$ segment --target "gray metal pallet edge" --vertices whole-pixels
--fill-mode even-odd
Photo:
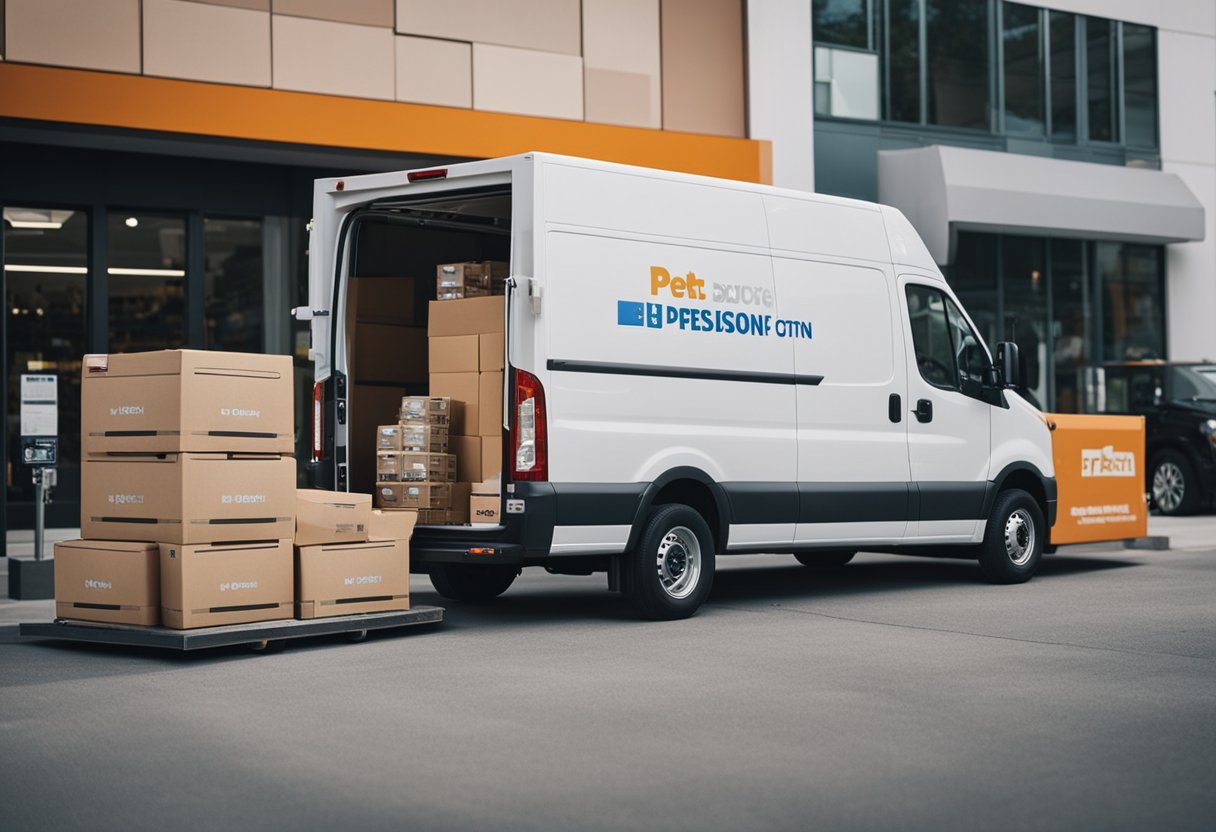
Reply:
[[[306,620],[289,619],[212,627],[188,630],[59,619],[49,622],[21,623],[18,630],[22,636],[90,643],[162,648],[183,651],[238,645],[256,646],[292,639],[340,634],[360,636],[370,631],[443,623],[444,607],[420,606],[407,611],[373,613]]]

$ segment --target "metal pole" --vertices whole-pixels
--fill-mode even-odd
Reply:
[[[35,488],[34,499],[35,503],[34,556],[36,561],[43,561],[45,522],[45,499],[44,468],[38,467],[33,469],[33,481]]]

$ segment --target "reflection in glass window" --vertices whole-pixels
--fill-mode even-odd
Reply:
[[[263,261],[262,223],[258,220],[205,218],[204,223],[205,295],[206,312],[205,319],[207,348],[227,351],[262,352],[264,347],[263,324]]]
[[[949,389],[957,389],[957,378],[954,360],[954,351],[946,315],[944,296],[940,291],[923,285],[909,284],[906,290],[914,347],[918,368],[923,378],[932,385]]]
[[[1002,241],[1002,256],[1004,327],[1002,338],[1018,344],[1024,368],[1023,383],[1039,404],[1048,402],[1047,389],[1048,378],[1047,367],[1047,285],[1044,252],[1045,243],[1042,239],[1007,235]]]
[[[1096,18],[1086,18],[1086,52],[1089,131],[1089,139],[1097,141],[1118,141],[1117,120],[1117,97],[1114,61],[1115,25],[1113,21]]]
[[[989,3],[985,0],[926,0],[928,95],[928,122],[935,125],[984,129],[988,128],[989,65],[988,60]]]
[[[108,215],[110,352],[128,352],[180,348],[184,343],[185,224],[184,218],[113,211]]]
[[[1040,32],[1040,9],[1015,3],[1003,3],[1003,47],[1005,103],[1005,128],[1007,132],[1039,135],[1044,131],[1043,78],[1043,53]]]
[[[1156,55],[1155,36],[1153,28],[1124,23],[1122,28],[1123,34],[1123,51],[1125,140],[1126,144],[1137,147],[1156,147],[1157,103]]]
[[[889,54],[887,63],[889,102],[887,118],[893,121],[920,122],[919,13],[919,0],[888,0],[888,22]]]
[[[814,0],[812,28],[814,40],[818,42],[852,47],[860,49],[869,49],[869,31],[867,10],[868,0]]]
[[[874,53],[815,46],[815,109],[818,114],[849,118],[874,120],[878,118],[878,55]]]
[[[990,234],[959,232],[954,262],[949,266],[947,276],[951,288],[967,310],[986,343],[995,344],[999,339],[997,275],[997,236]]]
[[[1081,241],[1057,239],[1051,241],[1051,265],[1054,365],[1055,371],[1054,410],[1058,412],[1081,412],[1084,404],[1085,367],[1092,363],[1090,347],[1094,325],[1091,296],[1085,274]]]
[[[1050,44],[1050,76],[1052,131],[1053,140],[1075,141],[1077,137],[1077,117],[1076,94],[1077,75],[1076,60],[1076,17],[1069,13],[1050,11],[1049,16]]]
[[[1165,327],[1163,278],[1160,262],[1160,247],[1101,242],[1095,244],[1096,274],[1102,290],[1103,324],[1103,358],[1107,361],[1121,361],[1165,358]]]
[[[947,299],[946,304],[949,327],[953,339],[959,386],[965,391],[983,384],[986,380],[988,361],[978,336],[969,325],[961,311],[954,303]]]

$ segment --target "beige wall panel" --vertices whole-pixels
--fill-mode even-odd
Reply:
[[[135,73],[140,72],[140,0],[6,0],[6,60]]]
[[[372,26],[392,27],[394,20],[394,0],[273,0],[273,13]]]
[[[468,108],[472,106],[472,46],[466,43],[405,36],[397,36],[396,41],[396,100],[444,106]]]
[[[583,72],[582,59],[578,57],[475,43],[473,47],[473,104],[476,109],[568,119],[583,119]]]
[[[269,86],[271,81],[270,13],[178,0],[144,0],[143,12],[144,30],[144,74],[243,85]]]
[[[740,0],[661,0],[663,129],[734,136],[744,136],[744,67],[742,21],[742,5]]]
[[[0,60],[3,60],[3,57],[6,52],[5,39],[5,0],[0,0]]]
[[[399,33],[509,46],[575,55],[581,54],[580,37],[580,0],[397,0],[396,27]]]
[[[583,45],[586,73],[585,108],[587,121],[659,128],[662,123],[659,0],[583,0]],[[639,88],[641,78],[647,82]]]
[[[273,64],[273,84],[274,88],[356,97],[394,99],[395,89],[393,30],[287,16],[275,15],[272,22]]]
[[[190,2],[196,2],[214,5],[245,9],[257,11],[270,11],[271,5],[271,0],[190,0]]]

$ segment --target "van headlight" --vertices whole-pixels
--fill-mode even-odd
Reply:
[[[1199,430],[1201,434],[1205,436],[1212,447],[1216,450],[1216,419],[1209,419],[1199,424]]]

